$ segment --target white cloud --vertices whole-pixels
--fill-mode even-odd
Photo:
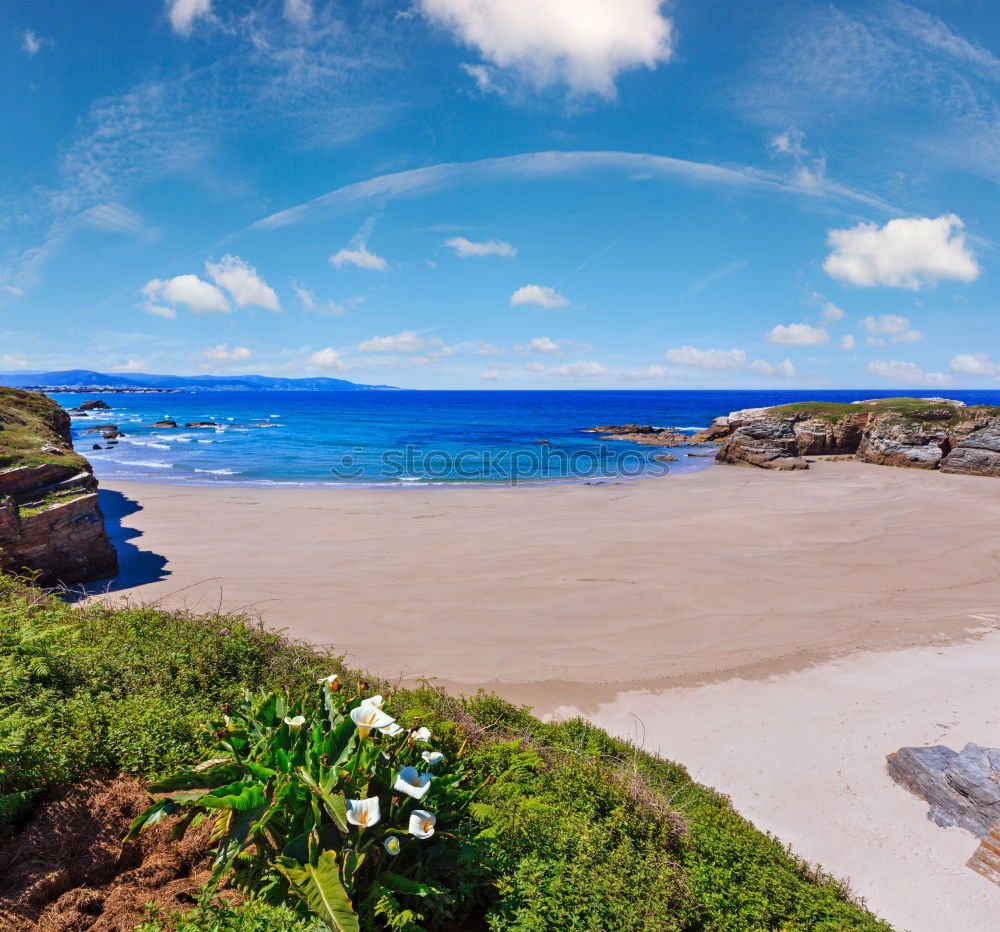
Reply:
[[[830,230],[827,241],[833,250],[824,262],[824,270],[832,277],[843,282],[865,287],[888,286],[916,290],[922,287],[935,285],[942,279],[970,282],[977,278],[980,270],[975,258],[967,247],[962,222],[955,214],[947,214],[935,219],[927,218],[893,219],[880,228],[872,223],[861,223],[852,228]]]
[[[122,373],[137,373],[146,371],[146,363],[140,359],[130,359],[124,362],[116,364],[111,367],[112,371]]]
[[[877,317],[870,315],[861,319],[860,323],[868,333],[867,341],[869,345],[884,346],[887,342],[911,344],[923,341],[925,335],[920,331],[911,329],[909,319],[898,315],[884,314]]]
[[[28,363],[27,357],[21,353],[6,353],[0,355],[0,366],[7,368],[22,368],[27,367]]]
[[[347,368],[346,364],[341,357],[339,353],[331,347],[327,347],[310,355],[308,359],[309,364],[314,367],[332,371],[342,371]]]
[[[787,358],[776,365],[772,365],[762,360],[756,360],[748,366],[749,368],[762,375],[767,377],[780,378],[795,378],[799,375],[792,362]]]
[[[851,350],[855,348],[856,344],[855,338],[853,334],[844,334],[841,338],[839,345],[842,350]]]
[[[668,349],[665,354],[667,361],[676,365],[713,370],[740,369],[746,364],[746,353],[740,349],[723,350],[719,349],[699,350],[692,346],[683,346],[678,348]]]
[[[194,20],[211,16],[211,6],[212,0],[165,0],[169,21],[174,32],[183,36],[189,36],[192,32]]]
[[[522,368],[526,371],[534,373],[545,373],[545,367],[541,363],[535,362],[529,362],[523,364]]]
[[[805,323],[794,323],[787,325],[777,325],[767,334],[767,343],[790,345],[820,345],[829,342],[830,337],[828,332],[821,328],[817,328]]]
[[[184,274],[167,280],[153,279],[143,287],[142,293],[148,300],[146,308],[148,312],[167,317],[176,315],[167,314],[172,309],[159,307],[152,303],[158,299],[171,304],[185,304],[197,314],[218,313],[226,313],[231,310],[222,291],[214,285],[204,281],[192,274]]]
[[[895,360],[877,360],[869,363],[866,368],[869,374],[894,382],[901,388],[922,385],[938,387],[943,387],[951,384],[951,378],[944,372],[927,372],[914,363]]]
[[[389,353],[414,353],[421,352],[425,347],[428,341],[412,330],[404,330],[398,334],[390,336],[376,336],[359,344],[357,348],[362,352]]]
[[[42,46],[42,40],[31,30],[26,30],[23,35],[22,48],[28,54],[33,56],[39,52]]]
[[[176,311],[171,308],[156,304],[148,300],[143,303],[143,310],[147,313],[167,319],[176,319],[177,315]]]
[[[192,30],[194,21],[199,18],[208,17],[211,13],[211,0],[166,0],[166,5],[168,9],[168,16],[173,30],[180,35],[189,36]]]
[[[240,346],[234,346],[231,350],[227,343],[223,342],[204,350],[201,355],[206,360],[213,362],[225,364],[249,359],[253,354],[249,348]]]
[[[285,19],[294,24],[300,26],[306,26],[310,23],[313,13],[312,6],[310,0],[284,0],[283,11]]]
[[[627,370],[623,373],[623,377],[628,380],[654,380],[663,378],[668,375],[669,370],[662,366],[655,364],[651,364],[643,368]]]
[[[562,365],[551,371],[552,376],[571,378],[587,378],[604,376],[609,374],[607,368],[599,363],[591,361],[580,361]]]
[[[293,282],[293,288],[304,310],[324,316],[340,317],[347,313],[349,308],[330,299],[324,302],[320,301],[313,292],[304,286]],[[361,299],[353,299],[357,302]]]
[[[206,262],[205,267],[210,277],[219,285],[226,289],[239,307],[258,306],[273,312],[279,312],[281,308],[279,300],[275,292],[258,274],[255,268],[249,265],[239,257],[227,254],[216,264]]]
[[[845,312],[841,308],[821,294],[814,291],[809,295],[808,302],[813,305],[821,308],[823,321],[827,323],[834,323],[842,321],[846,316]]]
[[[532,305],[544,308],[560,308],[568,305],[569,301],[551,287],[529,284],[518,289],[511,295],[509,302],[511,306]]]
[[[563,82],[575,94],[596,93],[609,98],[615,94],[614,78],[622,71],[643,66],[652,69],[671,58],[673,31],[672,22],[661,14],[662,0],[420,0],[420,8],[427,19],[454,32],[463,43],[476,47],[485,60],[502,69],[507,69],[536,89]],[[475,76],[481,89],[488,85],[491,75],[483,68]]]
[[[478,242],[471,241],[462,235],[445,240],[444,245],[451,249],[455,254],[463,258],[470,257],[480,257],[493,255],[505,257],[513,257],[517,255],[517,249],[505,241],[493,240]]]
[[[481,377],[483,380],[494,381],[499,379],[501,375],[501,370],[494,368],[490,368],[485,370],[481,373]]]
[[[553,354],[557,354],[561,352],[560,342],[555,341],[546,336],[533,338],[525,345],[517,347],[518,351],[522,353]]]
[[[979,376],[995,376],[1000,375],[1000,363],[993,360],[985,353],[981,353],[955,355],[950,361],[949,366],[952,371],[961,374]]]
[[[337,268],[347,264],[363,269],[383,271],[388,267],[387,261],[383,258],[368,251],[366,244],[360,244],[355,250],[344,248],[329,257],[329,262]]]

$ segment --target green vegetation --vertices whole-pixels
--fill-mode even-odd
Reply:
[[[842,887],[789,855],[780,842],[755,830],[719,794],[693,783],[682,766],[648,755],[581,720],[546,725],[517,707],[484,693],[462,701],[429,687],[395,692],[391,699],[395,717],[404,728],[428,727],[448,761],[460,762],[469,786],[483,786],[461,824],[462,835],[476,845],[477,858],[449,880],[448,922],[430,910],[424,921],[406,916],[409,900],[385,905],[379,920],[386,929],[461,928],[460,915],[470,914],[481,927],[510,932],[553,930],[707,930],[726,932],[757,930],[889,930],[848,898]],[[337,671],[347,696],[358,696],[360,679],[327,653],[289,641],[244,617],[192,614],[125,605],[72,607],[7,578],[0,578],[0,817],[8,833],[27,815],[45,787],[75,780],[94,770],[121,771],[157,778],[202,759],[218,739],[209,726],[226,703],[239,708],[247,690],[288,691],[294,702],[315,694],[317,679]],[[280,889],[281,877],[261,874],[262,892],[238,904],[220,901],[210,891],[185,914],[151,913],[142,927],[147,932],[258,932],[315,932],[319,927],[294,900],[275,906],[268,891]]]
[[[361,927],[419,928],[423,920],[437,928],[456,917],[452,905],[473,899],[484,852],[467,809],[485,783],[472,787],[461,762],[429,747],[434,737],[427,727],[406,728],[388,714],[383,696],[344,691],[336,673],[323,678],[310,696],[294,701],[287,693],[247,694],[240,708],[227,712],[212,727],[216,739],[203,760],[149,786],[150,793],[165,794],[135,820],[127,838],[137,838],[144,828],[176,815],[178,833],[209,818],[217,848],[211,876],[216,884],[231,873],[240,890],[268,890],[268,898],[278,903],[297,900],[301,909],[324,920],[338,932],[359,932]]]
[[[767,409],[769,414],[778,417],[809,417],[835,423],[843,418],[867,414],[882,415],[898,415],[899,422],[914,427],[937,429],[943,426],[952,426],[980,419],[1000,416],[1000,407],[984,405],[953,407],[950,417],[925,417],[949,409],[950,405],[925,399],[906,397],[877,399],[863,404],[811,401],[791,403]]]
[[[45,453],[42,448],[45,444],[61,444],[65,442],[63,427],[68,425],[68,417],[56,402],[41,394],[0,386],[0,469],[16,466],[34,466],[52,463],[70,464],[79,469],[85,468],[85,459],[73,453]]]

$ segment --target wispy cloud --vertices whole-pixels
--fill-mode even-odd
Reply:
[[[722,280],[743,270],[748,266],[750,260],[737,260],[722,265],[696,281],[688,288],[686,294],[690,295],[699,292],[708,286]]]
[[[735,168],[653,154],[611,151],[546,151],[467,162],[446,163],[378,176],[338,188],[307,202],[283,210],[256,221],[250,229],[267,230],[276,229],[307,220],[315,221],[336,210],[372,202],[382,205],[395,198],[421,196],[467,185],[509,182],[541,181],[569,177],[586,178],[601,172],[622,173],[628,180],[647,181],[653,179],[668,183],[682,182],[724,189],[766,191],[859,203],[889,213],[897,212],[895,208],[875,196],[824,180],[823,184],[804,187],[795,178],[755,168]]]

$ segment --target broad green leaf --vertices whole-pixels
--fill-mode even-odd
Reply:
[[[292,888],[303,900],[311,912],[329,924],[335,932],[360,932],[359,920],[341,880],[339,868],[333,852],[324,851],[320,854],[316,866],[299,864],[288,858],[278,858],[277,867],[288,880]]]
[[[190,768],[173,774],[150,785],[149,790],[154,793],[169,792],[177,790],[191,790],[199,788],[209,789],[238,781],[245,773],[243,765],[230,761],[221,763],[202,769]]]
[[[167,799],[158,801],[149,807],[132,822],[129,830],[124,840],[128,841],[138,838],[144,828],[162,821],[167,816],[175,813],[182,808],[172,800]]]
[[[197,801],[200,806],[211,809],[230,809],[240,811],[245,811],[264,806],[267,801],[263,786],[259,783],[246,783],[238,782],[220,788],[209,794],[202,795]]]
[[[389,889],[395,892],[423,897],[430,895],[441,895],[445,891],[430,885],[422,883],[392,872],[384,872],[378,876],[378,882]]]

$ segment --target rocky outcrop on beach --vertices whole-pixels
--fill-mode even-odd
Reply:
[[[105,531],[103,515],[98,503],[97,482],[86,459],[73,452],[69,416],[54,401],[40,394],[0,387],[0,570],[11,572],[36,572],[42,585],[73,584],[112,576],[117,573],[117,556]]]
[[[623,440],[640,444],[671,447],[676,446],[688,445],[692,442],[689,435],[673,428],[662,428],[649,425],[627,424],[623,425],[601,425],[585,429],[585,431],[601,434],[601,439]]]
[[[921,747],[905,747],[887,756],[887,769],[893,780],[929,804],[928,818],[941,827],[959,826],[979,839],[981,843],[967,863],[969,867],[995,883],[1000,884],[1000,749],[983,747],[974,743],[967,743],[960,753],[943,746]]]
[[[952,400],[899,398],[856,402],[849,404],[811,402],[737,411],[713,423],[713,431],[728,431],[717,454],[718,462],[775,469],[807,469],[807,456],[851,456],[859,460],[882,465],[928,469],[976,475],[1000,476],[1000,408],[988,406],[968,406]]]
[[[189,422],[185,424],[185,428],[194,428],[198,429],[215,428],[218,426],[214,421],[196,421],[194,422]]]

